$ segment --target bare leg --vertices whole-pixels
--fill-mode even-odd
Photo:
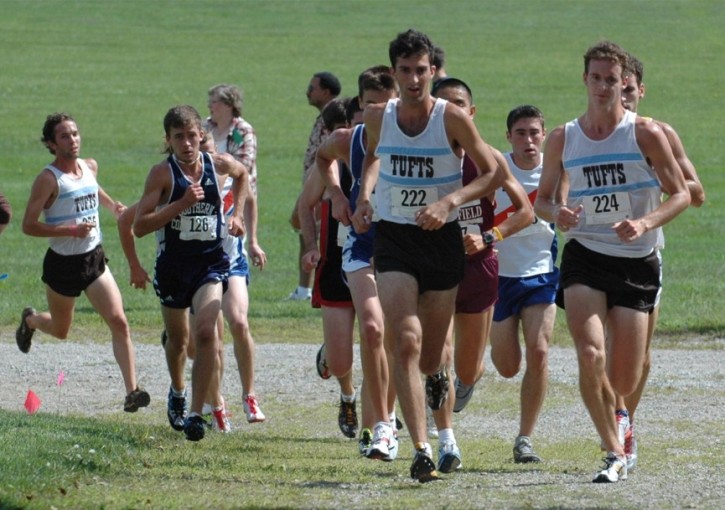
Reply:
[[[607,450],[623,458],[624,452],[618,440],[615,416],[615,395],[606,373],[605,330],[607,306],[605,293],[580,284],[576,284],[565,289],[566,312],[568,325],[576,347],[579,367],[579,385],[584,403],[599,434]]]
[[[134,347],[131,340],[129,326],[124,312],[121,294],[108,266],[103,274],[88,287],[85,292],[91,304],[104,320],[111,331],[114,356],[121,370],[127,394],[137,388]]]

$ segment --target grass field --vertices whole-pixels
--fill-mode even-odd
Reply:
[[[698,338],[698,345],[717,350],[725,330],[723,307],[725,256],[723,251],[725,179],[721,138],[722,70],[725,63],[725,9],[719,0],[584,1],[422,1],[377,0],[352,2],[307,0],[295,1],[150,0],[102,1],[3,0],[0,22],[0,168],[3,178],[0,189],[12,203],[16,218],[0,238],[0,271],[10,275],[0,286],[0,332],[9,340],[23,306],[44,307],[44,289],[39,277],[47,241],[22,235],[20,223],[31,182],[51,157],[38,141],[45,115],[62,109],[75,115],[83,137],[82,156],[99,160],[99,182],[113,197],[130,204],[139,198],[148,169],[161,159],[163,114],[174,104],[191,103],[205,113],[207,88],[221,82],[238,83],[245,91],[244,117],[254,125],[259,140],[260,240],[269,257],[268,268],[253,274],[250,317],[256,341],[316,343],[320,336],[319,314],[304,304],[282,301],[296,283],[297,240],[286,222],[300,186],[301,160],[315,112],[303,95],[312,72],[329,69],[341,78],[344,94],[354,94],[357,73],[373,64],[387,64],[387,44],[399,32],[413,26],[424,31],[447,51],[447,73],[465,79],[472,87],[478,108],[476,123],[488,142],[505,151],[505,116],[512,107],[525,102],[536,104],[545,112],[549,129],[582,113],[587,99],[581,81],[582,55],[588,46],[603,38],[614,39],[645,62],[646,97],[640,112],[668,122],[677,129],[709,195],[701,210],[690,209],[666,229],[665,288],[657,342],[686,347]],[[126,285],[128,273],[110,214],[103,216],[104,245],[122,290],[135,341],[156,343],[161,322],[157,300],[152,291],[138,292]],[[70,340],[107,339],[107,332],[83,297],[79,300]],[[153,268],[153,239],[141,239],[139,249],[147,269]],[[128,425],[105,418],[98,428],[109,438]],[[81,482],[98,476],[97,466],[82,464],[75,469]],[[555,343],[570,345],[563,321],[559,321]],[[354,474],[343,471],[338,483],[353,483]],[[280,506],[297,506],[294,494]],[[176,478],[174,487],[183,492],[185,485]],[[225,482],[210,474],[211,485]],[[274,470],[254,476],[278,476]],[[132,426],[134,436],[147,433]],[[62,425],[73,433],[73,422]],[[107,506],[124,507],[122,501]],[[13,457],[5,450],[6,463]]]

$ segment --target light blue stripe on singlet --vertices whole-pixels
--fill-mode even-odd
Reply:
[[[643,159],[642,155],[638,153],[621,153],[619,154],[615,153],[613,154],[605,154],[589,156],[565,161],[563,162],[564,168],[603,163],[612,163],[626,161],[642,161]]]
[[[569,197],[574,198],[604,194],[605,193],[626,192],[649,188],[659,188],[659,182],[655,179],[651,179],[651,180],[643,182],[624,185],[612,186],[582,190],[572,191],[569,192]]]
[[[378,146],[376,151],[381,154],[391,154],[411,156],[441,156],[451,154],[451,149],[446,147],[438,148],[422,148],[412,147],[390,146]]]
[[[461,180],[461,174],[454,174],[449,176],[436,178],[420,178],[402,177],[392,176],[380,173],[379,178],[393,184],[409,186],[414,186],[419,185],[430,186],[453,183]]]
[[[98,209],[87,210],[70,215],[47,217],[45,219],[46,224],[57,224],[65,222],[69,220],[75,219],[79,217],[89,216],[91,215],[98,214]]]
[[[95,193],[99,187],[95,186],[87,186],[87,187],[75,189],[71,191],[59,194],[57,198],[62,199],[69,198],[75,196],[86,195],[92,192]]]

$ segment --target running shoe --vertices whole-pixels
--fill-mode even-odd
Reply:
[[[323,343],[317,353],[316,358],[316,367],[318,375],[324,380],[330,379],[331,374],[327,365],[325,353],[325,344]]]
[[[243,404],[244,410],[248,423],[259,423],[264,422],[266,418],[259,406],[256,396],[252,394],[248,394],[244,399]]]
[[[212,409],[211,418],[211,429],[216,432],[227,433],[231,432],[231,425],[228,418],[225,407],[223,406],[217,409]],[[202,419],[206,425],[206,421]]]
[[[184,422],[183,429],[187,440],[192,441],[198,441],[204,438],[205,432],[205,420],[199,415],[195,413],[187,417]]]
[[[626,459],[617,457],[615,453],[609,452],[607,456],[603,459],[604,465],[600,471],[595,476],[592,483],[612,483],[627,479],[627,468]]]
[[[433,410],[437,410],[441,408],[445,402],[447,397],[448,391],[449,380],[447,371],[447,367],[444,366],[440,371],[433,375],[427,376],[425,385],[427,404]]]
[[[185,425],[184,425],[187,414],[187,394],[185,389],[182,397],[178,397],[174,396],[171,387],[169,390],[167,404],[167,417],[173,429],[179,431],[184,430]]]
[[[423,448],[416,449],[416,452],[410,470],[411,479],[412,478],[420,483],[425,483],[433,481],[440,480],[440,478],[435,465],[429,453]]]
[[[311,289],[306,289],[306,291],[299,292],[299,289],[296,289],[287,296],[286,301],[303,301],[310,300],[312,293]]]
[[[455,383],[455,401],[453,409],[453,412],[458,413],[462,411],[466,406],[469,402],[474,392],[475,385],[466,385],[461,382],[460,379],[456,378]]]
[[[620,445],[625,446],[627,438],[628,433],[631,434],[629,416],[627,410],[617,410],[616,413],[616,419],[618,430],[618,438]]]
[[[358,430],[358,422],[356,410],[356,401],[348,402],[344,401],[341,396],[338,417],[338,423],[341,431],[347,438],[355,438]]]
[[[625,436],[625,441],[624,448],[627,461],[627,469],[629,473],[634,470],[636,466],[637,462],[637,441],[635,437],[634,430],[634,425],[633,421],[630,421],[630,426],[628,432]]]
[[[372,445],[372,441],[373,435],[369,428],[362,429],[358,443],[360,455],[367,455],[368,448]]]
[[[381,423],[375,426],[371,446],[367,449],[366,457],[374,460],[391,461],[397,457],[398,443],[394,436],[393,431],[389,424]]]
[[[439,458],[438,463],[438,471],[445,473],[450,473],[462,468],[461,453],[459,448],[455,442],[447,442],[440,445],[438,454]]]
[[[148,406],[150,402],[150,397],[148,393],[144,390],[137,387],[136,389],[132,391],[126,396],[124,404],[124,411],[127,412],[133,413],[137,412],[139,408]]]
[[[29,327],[26,321],[27,317],[36,313],[35,309],[31,307],[26,307],[21,314],[21,321],[19,326],[16,331],[16,343],[21,352],[28,353],[31,347],[33,334],[36,330]]]
[[[514,463],[537,463],[541,462],[541,458],[534,452],[530,438],[527,436],[518,436],[515,441],[515,444],[513,448]]]

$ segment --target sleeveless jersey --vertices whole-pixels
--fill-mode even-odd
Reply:
[[[169,252],[173,257],[188,258],[212,252],[221,247],[222,240],[226,235],[226,226],[222,209],[221,193],[211,156],[207,153],[201,153],[200,157],[202,161],[203,167],[199,182],[204,190],[204,199],[188,208],[163,227],[157,231],[158,253]],[[172,179],[172,191],[167,203],[171,203],[181,198],[192,181],[182,172],[173,155],[167,159]]]
[[[352,182],[349,192],[349,201],[351,209],[354,213],[356,209],[356,201],[359,195],[362,173],[363,160],[366,153],[366,149],[364,145],[364,138],[365,128],[363,124],[358,124],[354,129],[351,140],[349,157]],[[348,234],[353,240],[353,251],[357,253],[356,244],[361,250],[359,256],[355,254],[354,258],[370,258],[372,255],[372,247],[375,234],[375,222],[378,217],[374,217],[369,230],[361,234],[356,232],[353,228],[349,228]]]
[[[532,223],[520,231],[495,244],[499,252],[499,275],[507,277],[526,277],[553,272],[557,250],[557,241],[553,225],[535,216]],[[512,174],[525,190],[532,205],[537,195],[542,168],[542,164],[531,170],[523,170],[514,163],[511,153],[505,153],[505,157]],[[499,188],[496,192],[496,224],[500,223],[515,211],[509,195]]]
[[[468,233],[480,235],[484,232],[490,230],[494,225],[494,205],[487,197],[483,197],[459,206],[458,217],[458,221],[464,235]],[[463,160],[462,171],[462,184],[466,185],[475,179],[478,175],[478,170],[474,162],[466,155]]]
[[[397,110],[399,99],[395,98],[388,101],[384,112],[376,155],[380,160],[380,171],[375,194],[378,215],[380,219],[401,224],[415,224],[415,213],[420,209],[461,188],[461,159],[452,151],[445,129],[444,114],[447,101],[437,98],[425,129],[420,134],[411,137],[403,133],[398,125]],[[459,212],[455,209],[450,212],[446,221],[451,222],[457,219]]]
[[[82,173],[80,179],[61,171],[52,165],[48,165],[46,169],[52,172],[56,179],[58,187],[58,196],[52,205],[44,211],[45,222],[50,225],[75,225],[83,223],[92,223],[96,225],[85,238],[65,237],[49,237],[49,246],[55,252],[61,255],[75,255],[87,253],[101,243],[102,237],[100,227],[98,185],[95,176],[83,159],[78,158],[77,163]]]
[[[635,128],[636,113],[627,111],[619,124],[605,140],[592,140],[585,135],[576,119],[567,123],[565,127],[565,139],[562,158],[563,166],[569,177],[570,187],[567,202],[569,208],[573,209],[581,205],[585,206],[578,225],[565,233],[566,240],[575,239],[590,250],[611,256],[637,258],[649,255],[658,243],[658,229],[647,232],[636,240],[628,243],[621,242],[613,229],[613,225],[625,219],[637,219],[643,217],[661,204],[660,185],[653,169],[649,166],[636,141]]]

